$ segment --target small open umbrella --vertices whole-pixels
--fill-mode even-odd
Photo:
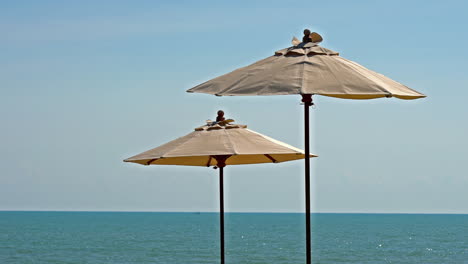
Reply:
[[[231,165],[265,163],[276,163],[300,159],[304,159],[304,152],[299,149],[261,134],[248,129],[246,125],[240,125],[230,124],[226,122],[208,122],[205,126],[199,127],[187,135],[179,138],[153,149],[147,151],[124,160],[126,162],[132,162],[144,165],[173,165],[204,166],[206,167],[215,166],[219,168],[219,187],[220,209],[220,251],[221,263],[224,264],[224,205],[223,182],[223,170],[226,165]],[[312,158],[316,155],[310,155]]]
[[[383,75],[368,69],[354,62],[339,56],[339,53],[322,47],[317,44],[322,41],[321,36],[306,29],[304,35],[303,42],[293,39],[293,46],[282,50],[276,51],[274,55],[245,67],[236,70],[208,81],[190,89],[186,92],[211,94],[219,96],[242,96],[301,94],[304,105],[305,154],[305,200],[306,222],[306,263],[311,264],[310,196],[310,162],[308,157],[309,151],[309,108],[312,104],[312,95],[320,95],[348,99],[370,99],[386,97],[395,97],[401,99],[418,99],[426,96]]]

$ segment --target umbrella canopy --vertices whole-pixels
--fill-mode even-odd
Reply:
[[[144,165],[177,165],[200,166],[213,166],[217,165],[216,156],[228,155],[230,156],[225,162],[226,165],[252,164],[261,163],[275,163],[300,159],[304,159],[304,151],[251,130],[244,125],[231,125],[221,126],[217,124],[212,126],[208,125],[196,128],[192,133],[169,142],[163,145],[126,159],[125,162],[132,162]],[[310,155],[312,158],[316,155]]]
[[[247,125],[237,125],[227,123],[234,120],[224,120],[220,122],[206,122],[209,124],[197,128],[192,132],[187,135],[169,142],[161,146],[147,151],[124,160],[126,162],[131,162],[146,165],[175,165],[204,166],[208,167],[213,166],[219,167],[219,187],[220,209],[220,251],[221,264],[224,264],[224,203],[223,170],[226,165],[230,165],[264,163],[276,163],[300,159],[305,157],[304,151],[251,130],[247,129]],[[308,157],[317,157],[313,154]]]
[[[396,97],[402,99],[415,99],[425,97],[425,95],[418,92],[383,75],[368,69],[355,62],[351,61],[339,56],[339,53],[322,47],[316,43],[308,42],[277,51],[274,55],[250,65],[218,77],[187,90],[189,92],[206,93],[221,96],[275,95],[298,94],[313,94],[349,99],[370,99],[384,97]]]

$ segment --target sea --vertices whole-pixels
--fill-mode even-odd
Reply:
[[[172,264],[212,264],[219,263],[219,213],[87,212],[5,212],[0,212],[0,264],[40,264],[44,263],[77,264],[95,264],[110,263],[114,264],[143,263]],[[394,214],[312,214],[312,260],[313,264],[358,263],[468,263],[468,215]],[[226,264],[294,264],[305,263],[305,225],[304,214],[296,213],[225,213]]]

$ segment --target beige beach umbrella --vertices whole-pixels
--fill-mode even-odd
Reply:
[[[207,167],[216,166],[219,170],[220,226],[220,251],[221,263],[224,264],[224,203],[223,180],[223,170],[225,166],[230,165],[252,164],[263,163],[277,163],[305,158],[304,157],[304,151],[256,132],[248,129],[246,125],[229,124],[225,122],[218,123],[214,122],[196,129],[187,135],[174,140],[160,146],[124,160],[126,162],[131,162],[146,165],[172,165],[203,166]],[[316,157],[314,154],[309,157]]]
[[[274,55],[247,66],[213,79],[187,90],[191,93],[205,93],[220,96],[282,95],[294,94],[311,95],[320,95],[348,99],[370,99],[386,97],[395,97],[401,99],[416,99],[425,97],[425,95],[418,92],[383,75],[368,69],[355,62],[351,61],[339,56],[339,53],[322,47],[312,42],[305,43],[303,42],[295,46],[277,51]]]
[[[244,96],[301,94],[304,105],[305,154],[305,177],[306,243],[306,263],[311,264],[310,200],[310,162],[308,157],[309,149],[309,107],[313,104],[311,95],[320,95],[348,99],[362,99],[387,98],[394,97],[405,100],[424,98],[424,94],[418,92],[383,75],[368,69],[355,62],[343,58],[336,52],[322,47],[317,44],[323,40],[317,33],[310,34],[310,30],[304,30],[303,42],[293,39],[294,46],[277,51],[272,56],[208,81],[186,91],[192,93],[205,93],[220,96]]]

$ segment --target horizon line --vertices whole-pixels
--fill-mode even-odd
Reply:
[[[127,211],[123,210],[119,211],[107,210],[4,210],[0,209],[0,212],[55,212],[84,213],[188,213],[197,214],[201,213],[208,214],[216,214],[220,212],[215,211]],[[411,215],[468,215],[468,213],[444,212],[386,212],[311,212],[311,214],[388,214]],[[247,214],[305,214],[305,212],[275,212],[261,211],[257,212],[253,211],[229,211],[224,214],[232,213]]]

